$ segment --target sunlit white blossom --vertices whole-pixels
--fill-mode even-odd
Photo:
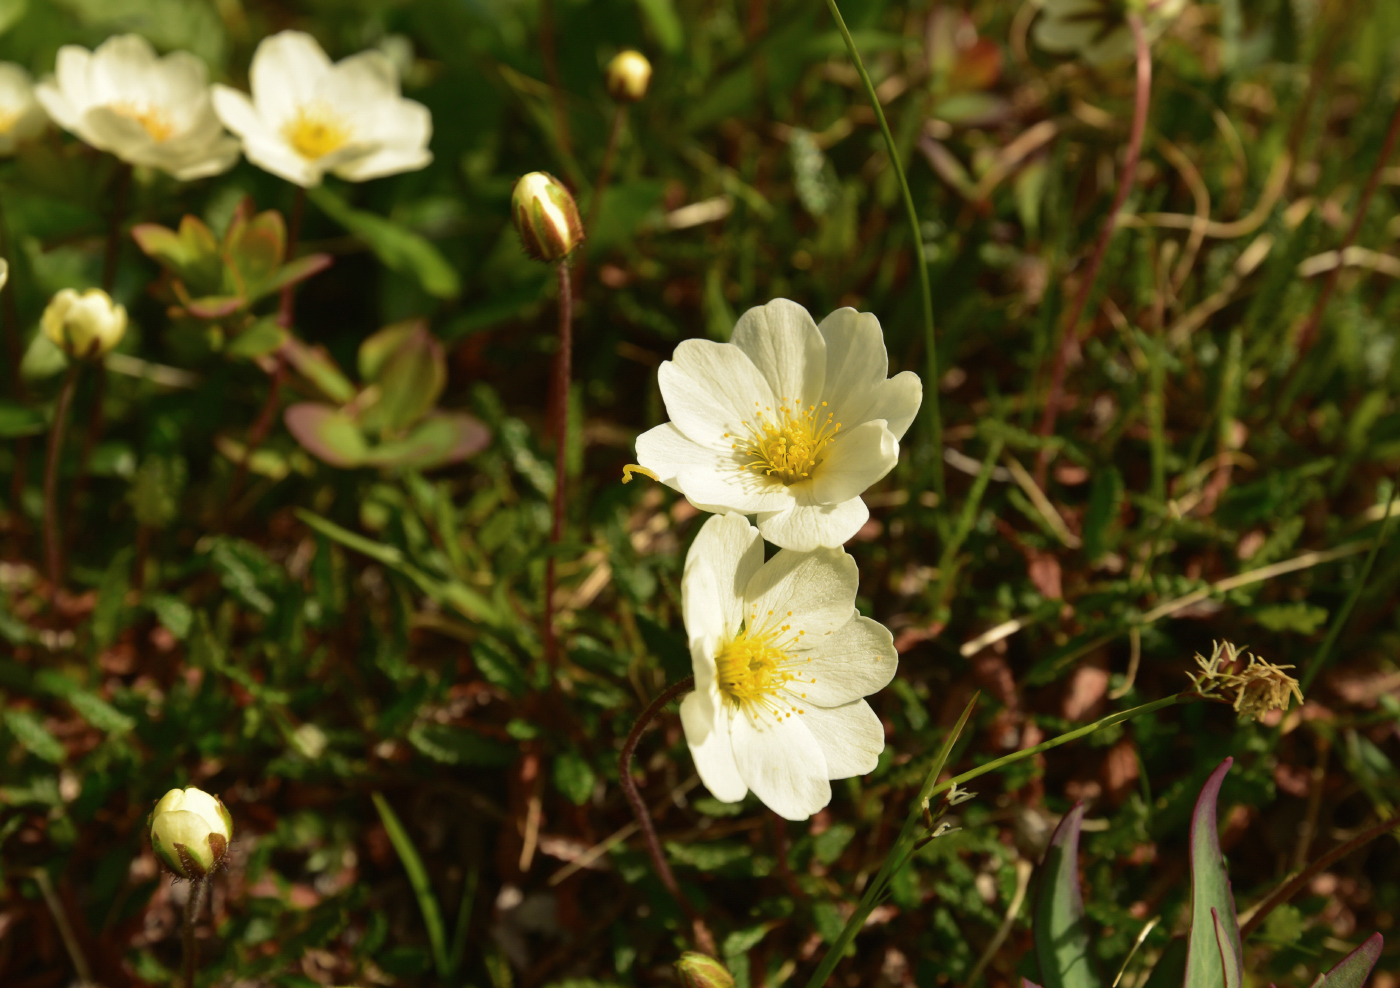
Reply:
[[[37,85],[35,96],[55,122],[93,147],[110,153],[131,164],[158,168],[184,181],[221,173],[233,165],[239,154],[238,141],[225,132],[211,104],[205,63],[189,52],[173,52],[161,58],[144,38],[133,34],[110,38],[93,51],[69,44],[58,51],[55,75]]]
[[[854,604],[858,581],[856,562],[841,549],[823,548],[808,552],[781,550],[765,564],[760,533],[741,515],[730,513],[707,520],[687,555],[682,584],[683,609],[695,678],[695,690],[681,702],[682,725],[701,780],[718,800],[735,803],[750,791],[785,819],[802,820],[826,806],[831,797],[830,781],[872,772],[884,745],[884,726],[863,698],[884,688],[894,676],[898,659],[889,630],[857,613]]]
[[[659,383],[670,421],[639,436],[636,447],[640,464],[704,511],[756,514],[762,536],[780,547],[799,550],[840,546],[858,531],[869,515],[860,494],[894,468],[900,443],[921,405],[922,385],[917,375],[907,371],[888,379],[888,356],[877,317],[843,307],[817,325],[802,306],[780,298],[743,314],[729,343],[685,340],[659,369]]]
[[[225,125],[242,138],[246,157],[261,168],[306,188],[318,185],[327,171],[354,182],[425,168],[433,158],[427,147],[432,131],[431,113],[422,104],[402,98],[398,73],[389,57],[377,50],[362,52],[333,64],[314,38],[302,32],[284,31],[260,42],[250,68],[251,97],[227,86],[215,86],[214,104]]]
[[[18,144],[42,132],[47,122],[47,117],[35,97],[32,79],[25,69],[13,63],[0,62],[0,156],[13,154]]]

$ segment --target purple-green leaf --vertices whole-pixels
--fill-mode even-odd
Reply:
[[[407,332],[397,337],[397,344],[387,357],[375,365],[372,373],[365,374],[365,347],[361,349],[362,374],[366,383],[373,382],[380,390],[379,400],[366,409],[361,422],[369,433],[398,434],[416,424],[434,408],[445,387],[447,378],[446,361],[442,346],[429,332],[421,321],[409,325]]]
[[[447,413],[439,412],[429,416],[404,438],[382,443],[370,449],[366,457],[367,464],[393,468],[430,469],[468,458],[490,445],[491,435],[489,429],[474,417],[464,413]]]
[[[280,352],[284,360],[313,387],[329,400],[339,404],[349,403],[356,395],[356,388],[340,370],[328,353],[320,346],[310,346],[290,336],[283,345]]]
[[[285,424],[296,440],[309,452],[329,465],[342,468],[353,468],[366,464],[370,451],[358,424],[353,418],[332,406],[315,403],[298,403],[289,407],[284,414]]]
[[[1188,988],[1236,988],[1242,981],[1242,948],[1232,892],[1218,838],[1217,802],[1220,788],[1233,760],[1228,757],[1211,775],[1201,790],[1193,815],[1191,829],[1192,916],[1189,938],[1185,983]],[[1232,968],[1231,977],[1225,975],[1221,963]]]
[[[1361,988],[1380,956],[1383,948],[1383,936],[1379,933],[1375,933],[1314,983],[1322,988]]]
[[[1084,804],[1077,804],[1062,820],[1052,836],[1042,868],[1034,921],[1034,933],[1036,952],[1045,988],[1099,988],[1101,982],[1089,958],[1089,936],[1084,921],[1084,909],[1078,871],[1078,841],[1085,810]]]

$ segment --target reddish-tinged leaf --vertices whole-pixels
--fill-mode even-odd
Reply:
[[[340,370],[324,348],[318,346],[312,347],[293,337],[289,337],[280,350],[282,356],[298,374],[329,400],[338,404],[349,403],[356,395],[356,388]]]
[[[317,253],[298,258],[284,265],[258,288],[258,296],[265,296],[290,285],[299,283],[329,268],[333,262],[333,258],[330,254]]]
[[[1099,988],[1101,982],[1092,965],[1089,955],[1089,936],[1084,921],[1084,909],[1078,870],[1078,841],[1085,810],[1084,804],[1077,804],[1063,819],[1052,836],[1042,868],[1034,921],[1034,933],[1036,952],[1045,988]]]
[[[1212,907],[1211,915],[1217,942],[1222,974],[1226,988],[1241,988],[1242,964],[1241,958],[1234,952],[1234,948],[1222,924],[1219,912]]]
[[[1381,954],[1384,942],[1381,933],[1375,933],[1314,983],[1321,988],[1360,988],[1364,984]]]
[[[1211,775],[1202,789],[1193,814],[1191,834],[1192,914],[1185,983],[1190,988],[1233,988],[1242,982],[1242,948],[1232,892],[1218,838],[1217,800],[1224,778],[1233,762],[1228,757]],[[1225,963],[1233,966],[1232,977],[1226,978],[1222,970],[1222,955]],[[1221,935],[1217,940],[1217,921]]]
[[[364,465],[367,461],[369,449],[358,424],[349,416],[332,406],[314,403],[298,403],[289,407],[284,414],[284,421],[289,431],[306,450],[329,465],[342,468],[352,468]]]
[[[383,443],[371,448],[366,457],[366,464],[395,468],[431,469],[467,458],[487,447],[492,439],[489,429],[477,419],[464,413],[433,413],[404,438]]]

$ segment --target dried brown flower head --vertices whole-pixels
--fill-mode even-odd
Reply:
[[[1212,655],[1209,659],[1197,654],[1195,658],[1201,670],[1199,674],[1186,673],[1200,694],[1230,702],[1242,721],[1252,718],[1260,722],[1270,710],[1288,711],[1292,697],[1303,703],[1298,681],[1285,672],[1293,665],[1277,666],[1227,642],[1214,643]],[[1242,668],[1238,668],[1242,657],[1246,661]]]

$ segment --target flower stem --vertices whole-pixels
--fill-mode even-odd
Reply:
[[[294,260],[299,241],[306,200],[306,189],[297,184],[287,229],[287,240],[283,263],[289,263]],[[289,330],[294,322],[296,284],[287,284],[281,291],[278,318],[278,325]]]
[[[554,623],[554,603],[556,576],[556,551],[562,538],[566,503],[567,477],[567,451],[569,427],[569,395],[571,375],[572,323],[572,292],[567,258],[557,264],[559,287],[559,351],[556,359],[554,388],[556,408],[556,481],[550,542],[552,550],[546,562],[544,621],[544,646],[546,662],[552,672],[558,666],[558,645]]]
[[[207,879],[194,879],[187,901],[183,923],[183,940],[182,961],[184,988],[195,988],[195,971],[197,963],[197,946],[195,936],[195,924],[198,914],[202,910],[207,892]]]
[[[132,166],[123,162],[119,167],[113,194],[113,208],[109,218],[109,226],[105,249],[101,288],[110,295],[114,285],[121,242],[121,230],[125,215],[132,177]]]
[[[631,766],[636,746],[644,730],[662,709],[676,697],[694,690],[694,677],[687,677],[668,688],[648,705],[628,734],[619,757],[619,780],[644,838],[655,869],[663,884],[690,920],[697,949],[712,956],[718,956],[711,932],[682,892],[666,859],[648,809],[631,774]]]
[[[935,488],[941,503],[947,503],[943,465],[943,428],[938,398],[940,377],[938,366],[931,290],[922,230],[904,169],[899,149],[886,120],[881,103],[852,36],[843,19],[835,0],[827,0],[827,5],[855,66],[872,107],[887,146],[890,161],[899,183],[909,223],[921,291],[926,355],[926,374],[924,404],[928,422],[930,450],[930,462]]]
[[[56,597],[63,582],[63,548],[62,527],[58,511],[58,474],[67,422],[81,366],[81,360],[72,356],[59,393],[50,432],[44,482],[44,529],[46,557],[51,593]]]
[[[1184,692],[1104,717],[1094,722],[1033,747],[1024,749],[987,763],[941,783],[935,781],[972,709],[971,702],[946,740],[939,758],[912,806],[904,827],[874,879],[869,882],[861,901],[836,940],[828,950],[806,988],[822,988],[849,945],[863,925],[895,874],[911,859],[919,839],[918,828],[924,801],[934,799],[947,790],[1118,723],[1170,706],[1203,699],[1197,692]]]
[[[1125,156],[1113,202],[1105,218],[1070,312],[1063,325],[1060,343],[1053,366],[1051,383],[1038,433],[1042,437],[1052,436],[1063,394],[1068,359],[1077,337],[1076,331],[1091,294],[1108,247],[1117,226],[1117,218],[1134,184],[1150,104],[1152,69],[1150,45],[1140,15],[1128,14],[1128,22],[1133,34],[1136,52],[1136,82],[1134,111]],[[1036,484],[1044,490],[1050,448],[1043,445],[1038,455],[1035,476]]]
[[[612,168],[626,114],[626,104],[619,102],[615,108],[603,157],[594,187],[584,228],[586,234],[591,234],[594,230],[603,196],[609,182]]]

